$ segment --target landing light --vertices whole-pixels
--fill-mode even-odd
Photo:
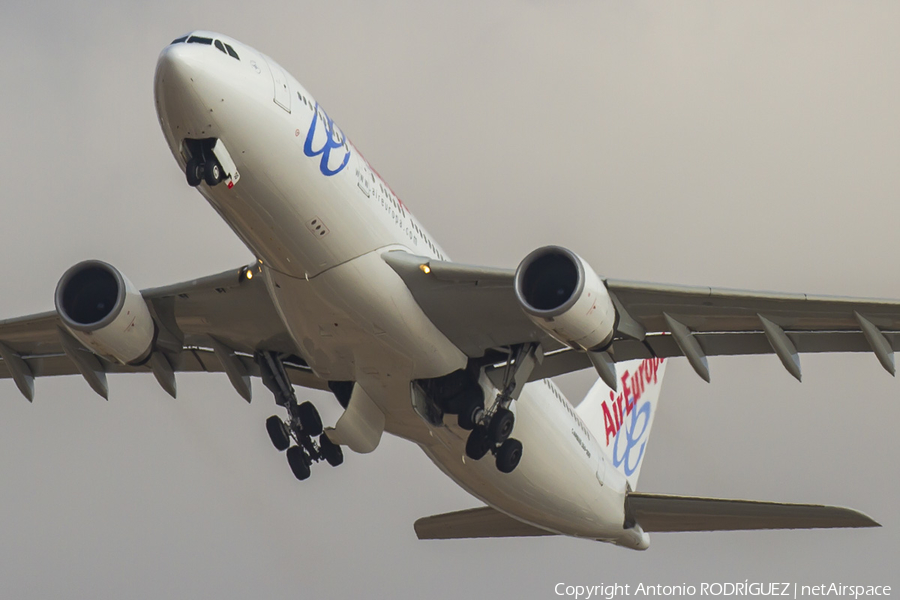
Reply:
[[[422,264],[421,266],[420,264],[420,269],[423,273],[428,274],[431,272],[430,266],[427,264]]]
[[[246,273],[246,277],[249,281],[250,280],[253,278],[253,274],[251,270],[247,270]]]

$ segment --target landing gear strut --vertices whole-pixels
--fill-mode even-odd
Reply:
[[[520,441],[510,437],[515,425],[515,416],[509,408],[513,401],[519,397],[534,368],[541,362],[543,358],[539,344],[532,343],[513,346],[502,380],[499,393],[490,409],[486,411],[481,407],[471,407],[468,412],[460,412],[460,426],[472,430],[467,440],[465,452],[467,457],[474,460],[480,460],[489,452],[494,454],[498,471],[509,474],[518,466],[523,452],[523,447]],[[470,422],[473,427],[466,427]]]
[[[285,408],[288,414],[287,421],[273,415],[266,422],[266,429],[273,444],[278,451],[286,451],[288,463],[297,480],[306,480],[310,475],[310,466],[315,462],[324,460],[334,467],[343,463],[343,454],[340,446],[333,443],[324,432],[321,418],[315,406],[310,402],[298,403],[292,386],[285,371],[284,366],[278,354],[273,352],[259,352],[256,357],[264,385],[274,394],[276,404]]]

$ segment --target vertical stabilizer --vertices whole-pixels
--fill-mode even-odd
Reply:
[[[624,474],[632,490],[636,489],[641,467],[654,418],[665,367],[665,360],[653,358],[616,363],[619,385],[616,393],[599,378],[577,409],[579,415],[604,448],[614,467]]]

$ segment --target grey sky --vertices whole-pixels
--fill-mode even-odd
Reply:
[[[176,167],[157,125],[151,85],[157,54],[167,42],[194,27],[223,31],[274,57],[309,89],[456,261],[512,266],[538,244],[559,243],[580,252],[600,273],[612,277],[745,288],[900,298],[896,245],[900,208],[900,5],[894,2],[458,2],[284,2],[26,3],[9,0],[0,5],[0,251],[6,257],[0,305],[2,318],[49,309],[56,280],[71,263],[93,256],[116,264],[139,288],[173,282],[241,265],[252,258]],[[894,566],[900,551],[897,468],[900,384],[884,373],[873,356],[803,356],[804,384],[797,384],[773,357],[711,360],[713,384],[704,384],[681,359],[671,362],[640,485],[644,491],[837,504],[861,509],[885,525],[879,530],[654,535],[645,554],[572,539],[416,542],[411,523],[420,516],[477,505],[408,442],[390,438],[371,456],[351,455],[338,470],[320,466],[308,482],[298,483],[264,434],[263,420],[275,411],[270,395],[255,381],[253,404],[244,404],[222,376],[179,376],[179,399],[169,399],[150,377],[112,377],[108,404],[76,378],[38,380],[36,402],[28,406],[10,381],[0,386],[0,596],[5,598],[376,597],[388,590],[400,598],[552,598],[555,583],[744,581],[853,582],[900,585]],[[594,378],[585,372],[562,380],[563,389],[577,402]],[[328,394],[309,394],[332,424],[339,408]]]

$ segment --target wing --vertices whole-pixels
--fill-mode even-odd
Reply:
[[[743,500],[630,493],[626,498],[626,512],[631,520],[638,523],[645,532],[729,531],[742,530],[775,529],[851,528],[881,527],[879,523],[864,514],[849,508],[806,504],[796,504]]]
[[[327,382],[317,377],[298,356],[295,346],[283,325],[261,278],[247,279],[245,267],[194,280],[141,292],[158,326],[157,347],[164,353],[175,372],[225,372],[239,379],[236,385],[246,398],[249,394],[249,386],[240,386],[240,379],[260,373],[253,355],[261,350],[283,354],[286,371],[294,384],[327,390]],[[60,333],[61,322],[56,311],[0,321],[0,378],[13,378],[29,400],[33,394],[33,377],[76,374],[82,373],[66,353]],[[154,371],[150,363],[135,366],[118,364],[97,357],[105,373],[129,373]]]
[[[488,506],[430,516],[418,519],[413,526],[419,540],[434,539],[498,538],[505,537],[523,537],[557,535],[555,533],[521,522]]]
[[[900,302],[894,301],[759,292],[632,282],[608,279],[604,282],[618,313],[617,332],[609,351],[617,362],[639,358],[686,356],[700,375],[709,380],[707,356],[775,353],[793,376],[800,378],[800,352],[874,352],[885,369],[894,374],[893,350],[900,347]],[[544,362],[531,373],[531,380],[543,378],[593,366],[588,354],[565,348],[531,321],[520,308],[514,292],[514,270],[473,267],[437,261],[400,252],[388,252],[384,257],[406,284],[427,315],[445,335],[472,358],[480,357],[493,348],[538,341],[544,349]]]

